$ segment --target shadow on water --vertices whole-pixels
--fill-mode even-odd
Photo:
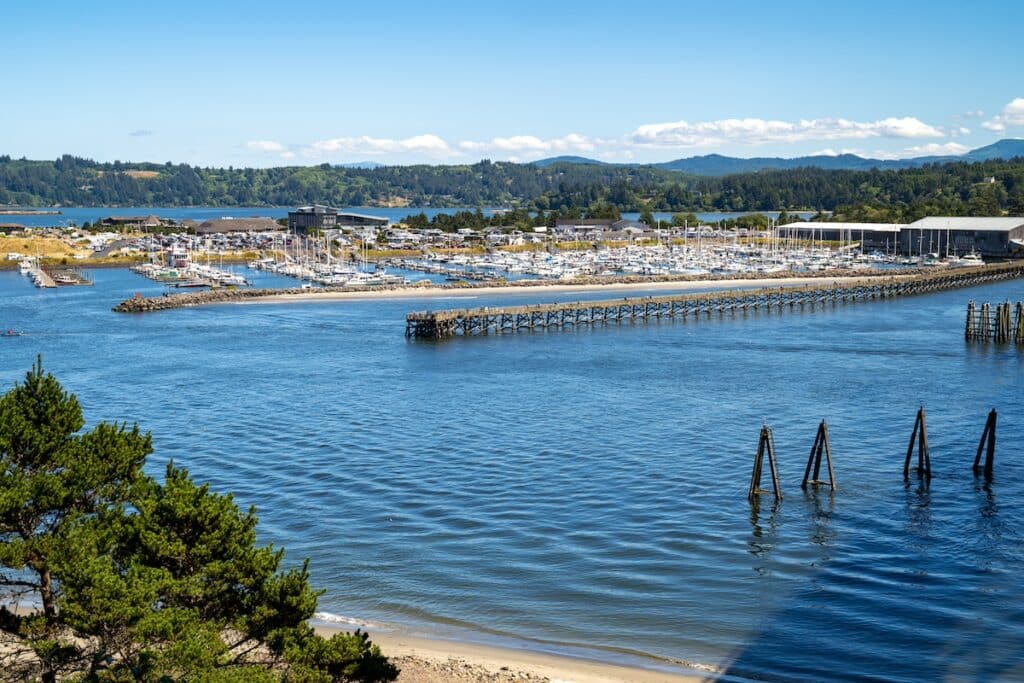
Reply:
[[[902,500],[905,518],[885,521],[903,526],[910,540],[903,558],[889,557],[905,564],[903,575],[888,576],[885,591],[875,585],[874,592],[885,596],[860,594],[860,584],[882,573],[858,558],[855,564],[845,560],[839,530],[843,506],[858,506],[857,499],[823,487],[804,490],[800,506],[791,503],[785,516],[780,502],[762,495],[750,503],[748,550],[755,559],[753,568],[760,582],[774,573],[779,539],[796,537],[792,527],[801,526],[814,551],[809,563],[810,572],[785,590],[745,644],[729,658],[716,680],[811,681],[829,680],[856,681],[874,677],[882,670],[886,681],[1024,681],[1024,639],[1018,627],[1024,622],[1024,611],[1012,604],[980,613],[969,608],[972,596],[1015,593],[1020,570],[1006,552],[1007,522],[1000,513],[995,482],[975,479],[965,531],[969,536],[969,554],[979,565],[963,595],[968,604],[953,604],[946,581],[956,581],[939,550],[951,530],[938,527],[951,521],[945,514],[950,497],[961,492],[933,491],[929,477],[913,478],[904,481]],[[885,603],[886,618],[877,617],[878,607],[861,611],[858,601]],[[921,609],[919,592],[923,592],[932,608]]]

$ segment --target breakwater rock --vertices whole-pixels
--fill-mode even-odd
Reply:
[[[137,297],[123,301],[112,309],[116,312],[129,313],[152,312],[192,306],[257,300],[286,295],[301,295],[311,298],[326,294],[372,292],[399,292],[430,288],[456,291],[491,288],[526,289],[553,285],[574,286],[593,286],[623,284],[639,285],[653,283],[684,282],[705,282],[751,280],[783,280],[814,278],[831,279],[842,277],[870,278],[874,277],[912,276],[934,271],[915,268],[898,270],[835,270],[804,273],[781,272],[775,273],[740,273],[727,275],[593,276],[561,280],[520,280],[505,282],[462,282],[446,284],[420,283],[416,285],[399,285],[356,287],[341,286],[316,288],[255,289],[227,288],[180,294],[168,294],[158,297]]]

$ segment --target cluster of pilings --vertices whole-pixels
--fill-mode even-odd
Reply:
[[[978,305],[972,300],[968,302],[965,332],[965,338],[970,341],[994,341],[1002,343],[1011,342],[1024,345],[1024,302],[996,304],[994,310],[991,304],[985,303]]]
[[[406,316],[406,336],[419,339],[446,339],[460,334],[466,336],[560,329],[629,322],[645,322],[655,320],[730,314],[761,310],[774,311],[897,297],[941,291],[1010,279],[1024,277],[1024,261],[976,268],[949,270],[905,277],[867,278],[842,284],[836,283],[799,287],[778,287],[607,300],[520,306],[412,312]]]
[[[777,499],[782,499],[783,495],[778,468],[773,430],[766,423],[761,429],[747,498],[754,502],[761,494],[771,494]],[[808,458],[801,486],[805,491],[808,487],[825,486],[834,491],[837,487],[832,458],[832,453],[827,422],[823,420],[820,424]],[[908,480],[913,471],[920,479],[929,480],[932,475],[925,410],[922,406],[917,412],[903,467],[904,478]],[[993,408],[988,415],[976,453],[972,469],[975,476],[983,476],[988,481],[993,477],[996,436],[997,411]],[[767,457],[771,478],[771,489],[762,488],[763,463]],[[820,479],[823,457],[827,470],[828,480]],[[916,465],[911,467],[916,450]]]

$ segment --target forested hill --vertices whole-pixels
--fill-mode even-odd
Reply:
[[[632,167],[558,162],[547,166],[485,161],[470,165],[347,168],[326,165],[261,169],[203,168],[182,164],[100,163],[67,155],[55,161],[34,161],[0,156],[0,204],[34,206],[57,205],[98,206],[291,206],[314,203],[342,206],[391,205],[428,206],[513,206],[549,210],[586,210],[596,204],[613,205],[623,211],[724,211],[802,209],[834,211],[862,219],[903,219],[926,214],[1024,214],[1024,159],[944,163],[902,170],[826,170],[815,168],[769,170],[718,177],[696,176],[649,166]]]

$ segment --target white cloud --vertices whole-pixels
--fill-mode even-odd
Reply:
[[[966,153],[970,148],[962,144],[955,142],[949,142],[945,143],[932,143],[906,148],[905,150],[908,154],[916,156],[921,155],[960,155]]]
[[[252,150],[256,151],[272,153],[281,153],[286,152],[286,146],[278,142],[267,140],[254,140],[246,143],[246,147]]]
[[[910,156],[963,154],[968,149],[955,140],[972,132],[960,124],[945,129],[926,123],[915,117],[889,117],[871,121],[858,121],[842,118],[825,118],[790,121],[753,118],[735,118],[696,122],[681,121],[640,125],[630,133],[611,138],[591,137],[578,133],[549,138],[527,134],[494,137],[488,140],[449,141],[435,134],[426,133],[405,138],[379,138],[366,135],[328,138],[301,145],[287,144],[265,139],[246,142],[247,148],[289,159],[299,156],[311,160],[337,161],[368,158],[380,158],[404,163],[425,159],[439,161],[469,157],[526,161],[563,154],[579,154],[611,161],[624,161],[648,157],[658,150],[676,151],[688,148],[715,150],[736,154],[735,149],[746,146],[772,145],[776,147],[817,141],[823,143],[815,155],[853,154],[869,158],[894,159]],[[1024,98],[1010,103],[994,120],[983,123],[986,127],[1024,124]],[[889,149],[876,150],[882,140],[923,141],[913,146],[893,149],[898,142],[890,143]],[[940,138],[946,141],[926,142],[930,138]],[[776,149],[773,153],[785,156],[784,150]]]
[[[1024,98],[1015,98],[1003,108],[1001,112],[988,121],[981,123],[982,127],[993,132],[1002,132],[1006,131],[1008,127],[1017,127],[1024,126]]]
[[[862,139],[878,137],[903,138],[943,137],[942,131],[913,117],[892,117],[872,122],[862,122],[832,118],[804,120],[793,122],[753,118],[731,119],[692,123],[686,121],[641,125],[629,136],[633,142],[639,145],[654,147],[709,147],[727,144],[759,145],[769,143],[789,143],[818,140]]]
[[[376,138],[368,136],[348,137],[341,137],[313,142],[302,151],[307,156],[322,156],[326,154],[338,154],[370,156],[407,153],[422,154],[440,158],[458,155],[442,138],[432,134],[422,134],[399,140],[386,138]]]
[[[580,134],[572,133],[560,138],[544,139],[530,135],[522,135],[507,137],[496,137],[487,142],[471,141],[461,141],[458,145],[460,149],[468,152],[514,154],[527,157],[553,153],[580,152],[593,152],[597,147],[596,142]]]

